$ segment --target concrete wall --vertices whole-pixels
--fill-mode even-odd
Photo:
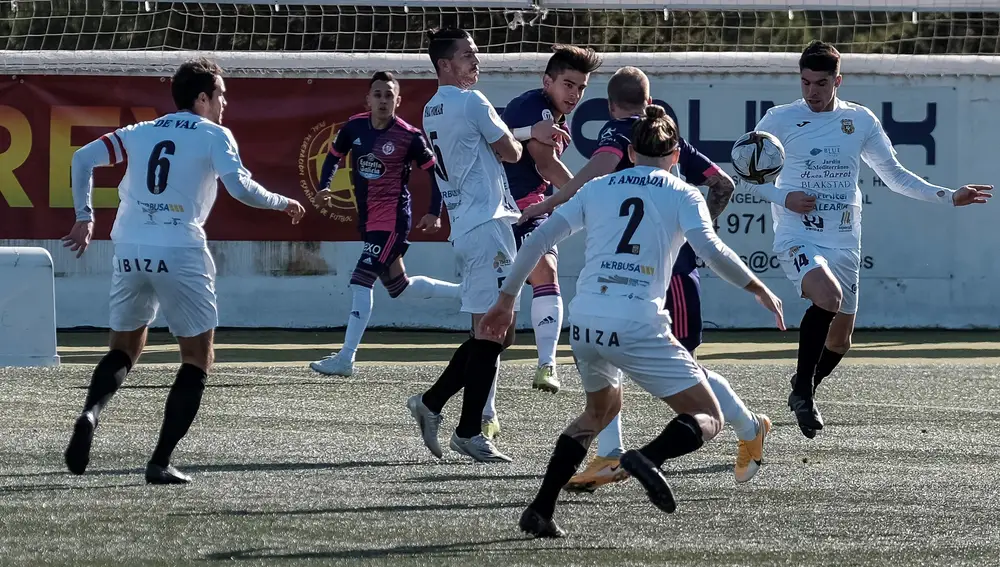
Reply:
[[[929,205],[890,192],[866,166],[861,176],[865,200],[859,327],[997,327],[1000,323],[1000,306],[993,296],[1000,269],[994,245],[1000,235],[997,204],[959,209]],[[870,107],[883,121],[904,165],[935,183],[956,188],[963,183],[992,183],[1000,179],[1000,162],[995,155],[1000,116],[996,111],[1000,88],[995,78],[866,76],[846,77],[840,96]],[[212,242],[219,271],[220,316],[222,326],[331,327],[345,325],[350,300],[346,285],[360,250],[360,243],[286,243]],[[728,150],[738,136],[750,129],[768,106],[788,102],[800,96],[796,74],[748,75],[664,74],[651,76],[653,97],[671,107],[686,138],[728,170]],[[0,241],[0,245],[40,245],[49,249],[55,261],[58,326],[106,326],[112,249],[107,242],[97,242],[82,261],[63,251],[58,241]],[[784,300],[789,324],[796,324],[807,304],[795,295],[770,251],[773,236],[769,206],[739,192],[720,219],[719,233]],[[710,328],[770,327],[772,318],[748,296],[703,270],[703,312]],[[391,300],[378,288],[371,325],[425,328],[466,328],[468,320],[452,302]],[[606,74],[593,77],[585,100],[571,117],[575,146],[563,158],[574,172],[586,161],[581,154],[592,148],[606,115]],[[406,256],[407,271],[457,281],[460,277],[448,243],[417,243]],[[525,90],[540,86],[537,74],[488,74],[478,86],[498,108]],[[582,263],[581,238],[575,237],[561,246],[560,283],[567,303],[574,293],[574,281]],[[290,265],[306,263],[325,276],[285,277]]]

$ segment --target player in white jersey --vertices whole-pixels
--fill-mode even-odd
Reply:
[[[464,388],[461,418],[449,445],[454,451],[482,462],[510,461],[481,432],[483,411],[498,370],[499,356],[513,341],[514,324],[510,324],[502,336],[487,338],[475,331],[478,321],[494,302],[516,254],[512,224],[520,214],[510,192],[501,160],[514,164],[520,159],[523,149],[519,141],[534,138],[552,145],[568,140],[568,136],[549,120],[510,132],[482,92],[470,89],[478,80],[478,49],[468,33],[458,28],[429,32],[429,54],[438,76],[439,89],[424,107],[423,129],[436,155],[435,174],[451,223],[450,240],[458,257],[463,280],[461,287],[461,311],[472,314],[473,336],[456,350],[447,368],[428,391],[408,398],[407,405],[419,427],[425,444],[437,458],[443,457],[438,437],[442,408],[448,400]]]
[[[707,380],[708,373],[670,332],[670,318],[664,304],[674,264],[685,238],[713,271],[727,281],[754,294],[762,304],[776,314],[778,327],[784,329],[780,302],[716,236],[705,199],[695,187],[668,173],[677,160],[679,142],[676,127],[661,106],[649,105],[636,125],[628,152],[636,166],[588,182],[526,240],[502,288],[498,301],[481,321],[481,334],[500,337],[512,320],[517,293],[533,266],[548,248],[575,232],[586,229],[585,260],[569,310],[571,343],[587,398],[585,411],[559,437],[538,494],[521,516],[520,529],[537,537],[560,537],[565,534],[552,519],[559,492],[582,462],[593,439],[620,410],[622,371],[653,396],[663,399],[678,415],[648,445],[622,454],[621,465],[644,486],[651,501],[664,512],[673,512],[677,503],[659,468],[665,461],[695,451],[718,434],[723,424],[723,412]]]
[[[126,170],[119,188],[120,204],[111,234],[115,249],[110,300],[110,327],[109,350],[94,370],[82,413],[77,419],[64,459],[73,474],[84,474],[100,414],[138,360],[146,343],[147,329],[161,306],[170,331],[178,340],[182,363],[167,397],[158,443],[144,472],[148,484],[177,484],[190,482],[190,478],[170,464],[171,453],[188,430],[197,413],[213,358],[213,339],[218,320],[215,289],[215,265],[208,248],[204,226],[216,197],[219,177],[231,195],[250,206],[287,212],[296,224],[305,212],[298,202],[270,192],[251,179],[240,158],[237,145],[230,131],[221,125],[226,91],[221,69],[211,60],[201,59],[184,62],[173,76],[171,90],[178,111],[151,121],[127,126],[105,135],[76,151],[72,161],[72,187],[77,221],[63,242],[80,256],[86,251],[94,230],[92,199],[93,168],[126,162]]]
[[[778,253],[784,270],[801,295],[812,302],[801,320],[796,373],[788,403],[804,436],[812,439],[824,424],[814,401],[815,387],[830,374],[850,347],[858,302],[860,263],[862,194],[858,185],[861,159],[870,166],[891,190],[912,198],[943,205],[961,206],[987,202],[993,186],[968,184],[957,191],[931,184],[902,166],[878,118],[867,107],[839,99],[836,93],[842,82],[839,53],[832,44],[814,41],[805,49],[799,61],[803,99],[769,109],[755,128],[775,135],[783,144],[786,156],[784,166],[775,183],[750,187],[772,203],[775,236],[773,250]]]

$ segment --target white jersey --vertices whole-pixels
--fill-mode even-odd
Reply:
[[[509,218],[512,222],[519,217],[518,209],[510,191],[504,168],[490,145],[510,132],[485,96],[477,90],[465,90],[452,86],[441,86],[424,108],[423,129],[437,156],[436,174],[441,194],[448,211],[451,228],[449,239],[453,241],[476,227],[494,219]]]
[[[236,142],[228,129],[193,113],[182,111],[163,116],[157,119],[120,128],[102,138],[108,149],[112,163],[127,161],[126,171],[119,188],[120,204],[111,234],[111,240],[118,244],[139,244],[180,247],[204,247],[207,243],[204,226],[217,196],[218,178],[234,172],[250,175],[241,162]]]
[[[605,316],[642,321],[670,318],[665,306],[667,290],[679,249],[686,242],[685,233],[690,230],[706,228],[710,233],[714,233],[706,202],[698,189],[664,170],[646,166],[637,166],[589,181],[569,200],[553,213],[565,218],[574,232],[586,228],[585,264],[578,278],[576,294],[570,305],[571,314]]]
[[[774,185],[783,192],[801,191],[816,197],[816,210],[803,215],[772,203],[774,234],[774,251],[782,251],[797,244],[808,243],[824,247],[860,249],[862,195],[858,182],[862,159],[872,167],[895,159],[895,152],[877,117],[865,106],[836,99],[834,109],[828,112],[813,112],[804,100],[770,108],[755,128],[776,135],[785,149],[785,164]]]

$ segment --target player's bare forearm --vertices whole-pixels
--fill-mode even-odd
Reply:
[[[567,201],[585,184],[595,178],[613,173],[618,163],[619,159],[616,155],[609,152],[601,152],[593,155],[591,158],[581,169],[564,187],[560,187],[560,191],[552,197],[555,207]]]
[[[547,181],[559,188],[565,187],[573,177],[569,170],[556,154],[556,150],[554,146],[549,146],[535,140],[528,142],[526,148],[536,164],[537,169],[540,175]]]
[[[516,140],[511,134],[506,134],[499,139],[491,144],[491,147],[501,160],[510,163],[515,163],[520,160],[523,150],[522,144]]]
[[[725,209],[729,202],[735,189],[735,184],[732,178],[724,172],[720,171],[707,179],[704,184],[708,189],[706,200],[710,215],[713,220],[717,219]]]

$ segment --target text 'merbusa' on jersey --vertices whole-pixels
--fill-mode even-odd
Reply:
[[[117,243],[186,247],[206,246],[205,223],[216,199],[218,187],[217,179],[231,173],[250,176],[250,172],[242,165],[237,144],[229,129],[190,112],[182,111],[165,115],[157,119],[122,127],[101,138],[107,147],[111,164],[127,162],[126,172],[119,186],[120,203],[111,235],[112,240]]]
[[[713,231],[705,200],[697,188],[662,169],[641,166],[631,168],[592,180],[583,186],[578,193],[554,212],[566,218],[574,232],[586,228],[585,263],[577,283],[577,293],[571,304],[571,312],[604,316],[610,313],[622,318],[651,319],[667,317],[665,298],[679,249],[686,243],[685,232],[706,226]]]
[[[359,215],[359,227],[361,231],[391,231],[409,233],[411,218],[411,197],[408,186],[412,162],[416,162],[421,169],[429,169],[435,165],[434,155],[428,147],[420,131],[400,118],[394,116],[386,128],[380,130],[373,127],[370,120],[371,112],[365,112],[351,117],[338,132],[329,152],[339,159],[350,152],[352,179]]]
[[[435,170],[443,200],[447,206],[451,227],[449,239],[453,240],[480,225],[497,218],[516,219],[519,213],[510,191],[503,166],[490,145],[510,132],[485,96],[477,90],[466,90],[451,86],[441,86],[423,109],[423,130],[438,160]]]
[[[521,159],[516,163],[503,163],[512,195],[520,209],[542,201],[551,188],[550,182],[542,177],[537,168],[537,164],[527,149],[529,142],[524,142],[525,147]],[[503,121],[510,130],[531,126],[540,121],[554,119],[555,108],[543,89],[534,89],[526,92],[511,101],[504,109],[502,116]],[[562,115],[556,123],[565,129],[566,117]],[[557,156],[561,156],[565,148],[561,143],[556,149]]]

